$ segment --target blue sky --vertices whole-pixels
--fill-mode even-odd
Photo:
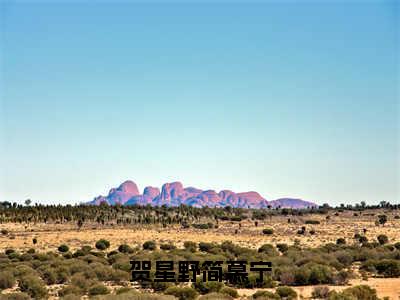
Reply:
[[[142,190],[146,185],[160,186],[164,182],[179,180],[186,186],[239,191],[255,190],[268,199],[289,196],[330,204],[385,201],[399,202],[399,5],[391,1],[308,3],[297,4],[259,3],[255,4],[223,3],[174,4],[106,3],[87,4],[76,1],[62,4],[45,4],[4,1],[1,5],[1,63],[0,159],[1,169],[0,200],[21,201],[27,198],[44,203],[74,203],[88,200],[127,179],[133,179]]]

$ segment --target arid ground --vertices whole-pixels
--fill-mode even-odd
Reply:
[[[43,223],[5,223],[0,225],[2,229],[6,229],[9,233],[5,235],[0,235],[0,251],[11,249],[26,250],[33,247],[37,252],[55,251],[60,244],[68,244],[71,250],[77,249],[85,245],[93,245],[98,240],[102,238],[109,240],[111,244],[110,249],[116,248],[122,244],[127,244],[133,247],[140,247],[145,241],[153,240],[159,243],[171,243],[183,248],[183,241],[220,243],[224,241],[231,241],[236,244],[250,248],[257,248],[266,243],[275,245],[279,243],[293,244],[295,240],[301,245],[313,247],[328,243],[335,243],[338,238],[344,238],[348,241],[352,241],[356,233],[363,233],[370,240],[375,240],[378,235],[383,234],[387,235],[390,243],[400,242],[400,220],[395,217],[396,212],[386,212],[376,210],[360,215],[348,210],[337,214],[320,215],[316,214],[299,216],[274,216],[258,222],[248,219],[240,222],[226,221],[218,221],[218,228],[206,229],[183,228],[178,225],[171,225],[164,228],[158,225],[118,225],[112,222],[101,225],[94,223],[86,223],[79,230],[75,223],[69,222],[63,224]],[[370,278],[364,281],[357,274],[355,279],[350,280],[350,285],[366,284],[376,289],[379,297],[387,297],[394,300],[400,299],[400,278]],[[309,298],[314,287],[310,286],[294,287],[298,293],[305,298]],[[377,215],[385,212],[388,216],[388,221],[384,226],[376,224]],[[255,289],[238,289],[239,295],[248,296],[254,293]],[[267,236],[261,232],[265,228],[273,228],[273,234]],[[305,224],[305,220],[319,220],[321,224]],[[306,227],[306,234],[297,234],[302,225]],[[346,286],[330,286],[330,289],[339,290],[346,288]],[[33,245],[33,239],[37,239],[37,243]],[[316,233],[310,234],[313,230]]]

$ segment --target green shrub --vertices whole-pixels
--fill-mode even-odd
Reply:
[[[88,291],[89,295],[93,296],[96,295],[104,295],[109,293],[109,289],[101,283],[98,283],[90,287]]]
[[[176,246],[170,243],[166,244],[161,244],[160,247],[161,250],[172,250],[176,249]]]
[[[388,219],[386,215],[378,215],[378,220],[377,220],[379,224],[381,224],[383,227],[384,225],[387,221]]]
[[[259,253],[261,253],[265,254],[269,256],[278,256],[279,254],[271,244],[263,244],[258,250]]]
[[[28,294],[33,298],[38,299],[47,299],[48,296],[46,287],[45,286],[41,280],[37,277],[31,275],[27,275],[25,276],[20,278],[19,286],[22,292],[26,292]]]
[[[15,250],[13,249],[6,249],[5,252],[5,253],[8,257],[9,255],[15,253]]]
[[[211,249],[215,248],[217,245],[213,243],[201,242],[199,244],[199,250],[203,252],[207,252],[210,253]]]
[[[339,262],[345,266],[350,266],[353,262],[353,258],[351,254],[347,251],[339,251],[335,253],[336,258]]]
[[[329,288],[326,286],[318,286],[314,288],[312,292],[312,298],[321,299],[327,299],[329,295]]]
[[[72,255],[73,258],[76,258],[82,256],[84,256],[88,253],[86,253],[80,249],[76,250]]]
[[[276,294],[280,296],[281,298],[289,300],[293,300],[297,299],[297,295],[296,291],[289,287],[285,286],[281,286],[276,289]]]
[[[384,275],[386,277],[399,277],[400,275],[400,261],[392,259],[382,259],[384,260],[380,260],[375,263],[375,269],[377,270],[378,274]]]
[[[192,224],[193,227],[197,229],[210,229],[214,228],[214,224],[212,223],[203,223],[199,224]]]
[[[320,224],[320,221],[316,220],[307,220],[306,219],[305,224],[317,225]]]
[[[153,281],[150,283],[150,287],[156,292],[163,292],[167,289],[172,286],[174,286],[176,285],[170,282],[157,282]]]
[[[309,283],[312,284],[324,284],[331,283],[333,278],[332,272],[330,268],[327,266],[318,264],[316,265],[312,265],[310,268],[310,272]]]
[[[122,253],[132,253],[134,252],[133,248],[126,244],[123,244],[118,247],[118,251]]]
[[[124,287],[120,288],[116,290],[116,294],[118,295],[126,293],[133,291],[135,291],[132,288],[128,287]]]
[[[271,228],[266,228],[262,230],[263,234],[268,235],[272,235],[274,232],[275,231]]]
[[[129,281],[130,279],[130,275],[128,272],[121,270],[113,270],[112,274],[111,272],[111,277],[108,279],[111,281],[118,284],[124,281]]]
[[[55,268],[54,270],[56,274],[56,283],[58,284],[62,284],[68,281],[70,276],[68,269],[65,267],[60,266],[60,267]]]
[[[197,244],[195,242],[189,241],[185,241],[184,244],[184,248],[189,251],[192,252],[196,252],[197,248]],[[400,242],[399,245],[400,247]]]
[[[11,288],[15,285],[16,281],[13,272],[9,271],[0,271],[0,290],[5,289]]]
[[[276,246],[278,250],[282,253],[283,253],[287,252],[289,248],[287,244],[283,243],[278,243]]]
[[[253,300],[259,298],[265,300],[280,300],[281,298],[277,295],[273,293],[268,291],[263,291],[262,290],[255,292],[252,296]]]
[[[342,270],[338,272],[338,273],[334,275],[333,279],[333,283],[339,285],[343,285],[347,284],[349,280],[352,273],[351,271]]]
[[[82,295],[86,292],[85,291],[79,287],[72,284],[65,286],[59,290],[58,294],[61,298],[62,297],[69,295],[78,295],[76,296]]]
[[[83,274],[85,273],[76,273],[78,274],[74,274],[71,278],[71,284],[77,287],[78,287],[84,291],[87,291],[90,287],[91,286],[95,284],[94,280],[93,279],[89,279]],[[94,274],[92,278],[95,276]]]
[[[221,293],[211,292],[213,293],[211,293],[204,295],[201,296],[196,299],[198,300],[231,300],[234,298],[229,295]]]
[[[227,295],[228,295],[234,298],[238,298],[239,296],[239,295],[236,289],[230,287],[226,287],[226,286],[220,289],[220,293]]]
[[[195,300],[198,295],[197,291],[194,289],[190,287],[184,287],[170,286],[165,292],[166,295],[172,295],[176,297],[180,300]]]
[[[31,261],[33,259],[32,255],[28,253],[25,253],[23,254],[18,258],[22,261]]]
[[[146,241],[143,245],[143,249],[146,250],[155,250],[156,248],[156,243],[153,241]]]
[[[110,247],[110,243],[109,241],[104,239],[101,239],[96,242],[95,247],[99,250],[104,250]]]
[[[388,241],[389,241],[387,236],[383,234],[380,235],[379,236],[378,234],[377,239],[380,245],[383,245],[388,243]]]
[[[81,247],[81,250],[85,253],[89,253],[92,249],[93,248],[89,245],[85,245]]]
[[[398,250],[400,250],[400,242],[396,242],[394,245],[394,247]]]
[[[221,282],[215,281],[208,281],[204,282],[203,280],[199,279],[193,284],[193,285],[196,290],[202,294],[205,294],[213,292],[219,292],[224,286],[225,285]]]
[[[69,247],[67,245],[63,244],[58,247],[58,251],[64,253],[69,251]]]
[[[343,238],[338,238],[336,242],[337,245],[345,245],[346,244],[346,240]]]
[[[39,271],[41,275],[41,277],[47,285],[51,285],[57,283],[57,275],[55,271],[51,268],[47,267],[44,267]]]
[[[92,270],[95,274],[98,280],[103,281],[109,281],[114,270],[108,266],[103,265],[100,263],[92,263],[91,266]]]
[[[294,271],[294,283],[297,285],[308,285],[310,282],[310,274],[311,272],[309,267],[304,265]]]
[[[28,294],[19,292],[14,292],[16,293],[1,294],[0,299],[5,300],[30,300],[31,298]]]
[[[376,290],[366,285],[358,285],[360,286],[356,286],[345,289],[342,293],[345,296],[353,297],[354,299],[359,300],[379,300],[378,296],[377,298]]]

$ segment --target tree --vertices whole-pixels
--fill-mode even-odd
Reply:
[[[79,219],[77,223],[78,229],[79,231],[83,225],[83,223],[84,223],[82,219]]]
[[[29,206],[31,204],[31,200],[30,199],[26,199],[25,201],[25,205]]]
[[[378,218],[379,225],[380,223],[383,227],[384,225],[387,221],[387,216],[385,215],[379,215]]]

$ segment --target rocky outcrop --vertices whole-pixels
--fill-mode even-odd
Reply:
[[[192,187],[184,188],[181,182],[166,183],[162,186],[161,191],[156,187],[149,186],[144,189],[143,194],[140,194],[137,185],[131,181],[126,181],[117,188],[114,188],[109,191],[108,196],[99,196],[93,199],[89,204],[98,205],[105,203],[111,205],[119,204],[124,205],[145,205],[160,206],[164,205],[171,206],[178,206],[182,204],[197,207],[222,207],[227,206],[245,208],[289,207],[292,208],[303,208],[317,206],[315,203],[299,199],[289,198],[284,198],[271,201],[268,201],[258,193],[253,191],[248,192],[238,193],[228,190],[223,190],[219,192],[212,190],[203,190]]]
[[[278,207],[283,208],[295,208],[293,209],[309,208],[315,207],[318,206],[314,203],[310,201],[306,201],[301,199],[291,198],[281,198],[269,202],[270,206],[274,208]]]

